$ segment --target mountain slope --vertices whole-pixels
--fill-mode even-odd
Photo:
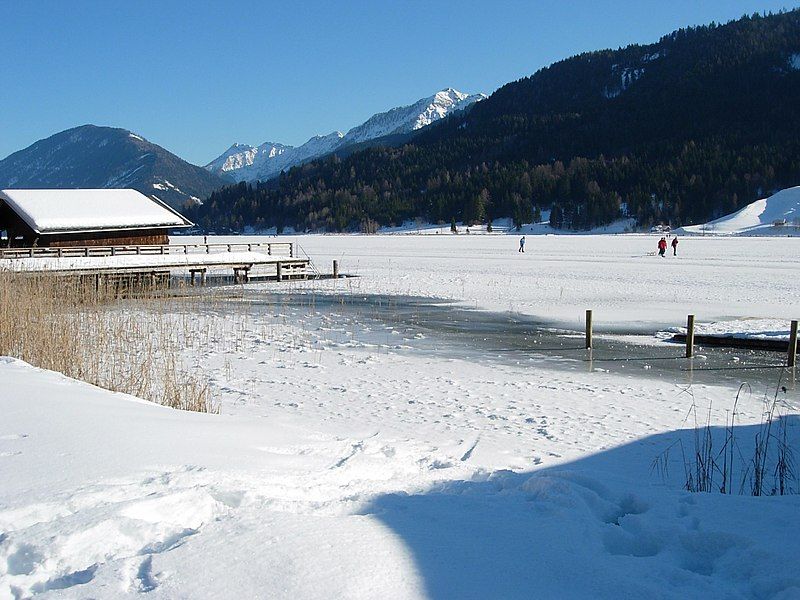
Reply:
[[[790,232],[795,233],[800,225],[800,185],[792,188],[782,190],[767,198],[760,199],[731,214],[700,225],[684,226],[679,232],[696,234],[733,235],[777,235],[784,236]]]
[[[219,157],[207,165],[205,169],[222,177],[228,178],[238,182],[243,181],[269,180],[285,170],[322,155],[328,154],[337,148],[342,137],[341,133],[335,132],[326,136],[315,136],[299,147],[294,147],[272,142],[266,142],[258,146],[236,143]]]
[[[453,115],[421,130],[403,147],[368,148],[343,158],[316,160],[286,174],[276,186],[256,187],[244,200],[250,204],[230,210],[232,199],[222,191],[197,218],[210,222],[229,219],[242,223],[283,223],[304,229],[353,229],[373,220],[384,226],[420,216],[432,222],[458,220],[473,222],[492,217],[513,217],[517,223],[530,221],[536,209],[549,210],[553,226],[586,230],[631,215],[643,226],[661,222],[677,225],[703,222],[732,212],[774,190],[800,184],[800,10],[773,15],[746,17],[728,24],[681,29],[652,44],[582,54],[551,65],[526,78],[505,85],[467,113]]]
[[[409,133],[420,129],[448,115],[461,110],[486,97],[482,94],[468,95],[452,88],[447,88],[429,97],[421,99],[411,105],[392,109],[375,115],[362,124],[343,134],[337,131],[324,136],[314,136],[299,148],[271,142],[266,142],[258,146],[237,143],[205,167],[208,171],[238,181],[266,181],[289,169],[314,159],[348,147],[381,138]]]
[[[229,182],[201,168],[186,162],[162,148],[125,129],[84,125],[55,134],[11,155],[0,162],[0,188],[134,188],[148,195],[154,195],[175,208],[181,209],[187,204],[196,203]]]

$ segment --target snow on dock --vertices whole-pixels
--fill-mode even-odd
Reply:
[[[150,246],[123,246],[16,248],[0,249],[0,269],[28,273],[44,273],[68,275],[81,274],[104,274],[175,271],[184,272],[204,272],[209,269],[232,269],[235,275],[242,273],[246,279],[251,269],[262,267],[271,267],[278,278],[306,278],[310,259],[297,257],[294,243],[242,243],[238,244],[179,244]]]

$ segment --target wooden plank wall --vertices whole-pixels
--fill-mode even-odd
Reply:
[[[39,236],[38,246],[61,247],[109,246],[164,245],[169,243],[167,229],[138,230],[115,232],[104,232],[89,234],[71,234],[47,236]]]

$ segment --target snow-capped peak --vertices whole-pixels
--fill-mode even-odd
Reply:
[[[408,133],[426,126],[454,112],[461,110],[474,103],[487,97],[483,94],[465,94],[453,88],[446,88],[429,97],[421,99],[411,105],[395,108],[389,111],[375,115],[362,124],[350,130],[343,138],[343,143],[357,143],[390,135]]]
[[[219,157],[206,166],[207,170],[219,173],[229,173],[238,171],[250,167],[259,162],[259,158],[264,159],[269,159],[274,158],[282,154],[292,147],[281,144],[272,142],[266,142],[256,147],[248,144],[235,143]]]
[[[410,133],[487,97],[483,94],[467,94],[452,88],[446,88],[412,104],[374,115],[363,124],[353,128],[345,134],[339,131],[312,137],[299,148],[272,142],[266,142],[258,146],[237,143],[205,167],[209,171],[226,175],[237,181],[266,180],[276,176],[282,171],[325,155],[345,146],[391,135]]]

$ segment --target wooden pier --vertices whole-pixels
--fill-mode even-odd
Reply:
[[[307,279],[311,265],[309,257],[300,257],[293,242],[271,242],[265,243],[137,245],[54,247],[0,248],[0,269],[5,268],[20,273],[82,276],[148,278],[164,281],[164,274],[185,274],[192,285],[206,283],[209,271],[230,272],[236,282],[246,283],[257,273],[257,277],[282,281],[292,279]]]

